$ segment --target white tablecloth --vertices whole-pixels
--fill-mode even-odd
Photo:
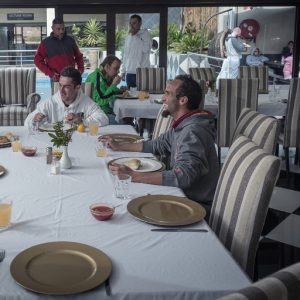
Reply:
[[[114,102],[113,110],[116,115],[117,123],[124,117],[139,118],[156,119],[159,110],[162,105],[153,102],[154,99],[161,99],[162,95],[150,94],[150,98],[142,101],[135,99],[130,100],[118,99]],[[283,99],[287,99],[288,95],[289,85],[277,85],[278,93],[275,101],[271,100],[269,94],[259,94],[258,99],[258,111],[263,114],[273,116],[285,116],[287,104],[280,101]],[[205,109],[210,110],[213,114],[217,115],[218,109],[217,98],[213,96],[210,100],[206,94],[205,105]],[[270,85],[269,89],[270,91],[274,88]]]
[[[45,148],[50,145],[47,133],[31,136],[26,135],[22,127],[0,127],[0,134],[9,131],[20,135],[24,143],[35,144],[39,149],[36,157],[26,157],[21,153],[13,153],[11,148],[0,148],[0,162],[8,171],[5,176],[0,177],[0,199],[9,199],[13,201],[12,227],[0,232],[0,248],[6,249],[6,257],[0,264],[0,299],[23,299],[53,299],[54,297],[37,294],[27,291],[14,282],[9,270],[10,264],[14,257],[24,249],[42,243],[54,241],[70,241],[84,243],[102,250],[111,258],[113,266],[110,282],[113,296],[107,297],[103,285],[91,291],[77,295],[55,297],[61,299],[198,299],[214,299],[218,296],[243,287],[249,284],[249,280],[211,230],[207,233],[191,232],[182,233],[154,232],[149,230],[155,226],[138,221],[127,212],[127,201],[118,200],[113,197],[113,180],[105,164],[110,160],[117,157],[131,155],[136,153],[109,153],[107,158],[96,157],[94,147],[96,138],[83,133],[74,133],[72,141],[69,145],[69,152],[74,164],[72,168],[64,171],[62,175],[49,175],[49,165],[46,165]],[[182,191],[176,188],[133,183],[130,192],[133,198],[148,194],[166,194],[182,196]],[[89,211],[89,205],[96,202],[106,202],[115,205],[122,203],[111,220],[100,222],[93,218]],[[100,133],[134,133],[131,126],[108,126],[100,129]],[[190,227],[209,228],[204,221]],[[140,152],[141,157],[146,155]]]

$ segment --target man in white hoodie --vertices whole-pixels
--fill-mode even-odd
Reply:
[[[132,15],[130,18],[130,26],[129,35],[126,37],[125,42],[123,58],[122,57],[123,63],[121,67],[122,79],[126,81],[128,88],[132,87],[136,87],[136,69],[139,67],[150,67],[150,52],[152,44],[152,40],[150,35],[147,29],[141,29],[142,21],[141,17],[138,15]]]
[[[92,99],[87,96],[85,96],[81,89],[82,78],[80,72],[73,67],[66,67],[61,73],[59,81],[59,90],[48,100],[40,102],[35,110],[27,116],[24,126],[30,129],[36,123],[47,121],[49,123],[53,123],[64,120],[71,122],[80,123],[83,117],[86,122],[95,121],[99,122],[100,126],[108,125],[108,118],[106,115]]]

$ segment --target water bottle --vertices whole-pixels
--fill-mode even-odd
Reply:
[[[144,129],[143,134],[143,138],[145,141],[149,140],[149,133],[147,129]]]

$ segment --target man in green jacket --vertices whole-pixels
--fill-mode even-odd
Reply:
[[[93,83],[92,98],[100,107],[107,115],[109,119],[109,124],[118,124],[115,120],[115,116],[112,109],[112,103],[115,99],[115,95],[124,93],[123,92],[128,88],[124,87],[118,88],[117,85],[121,82],[121,77],[118,75],[121,64],[121,60],[115,56],[109,54],[103,61],[98,68],[87,76],[86,82]]]

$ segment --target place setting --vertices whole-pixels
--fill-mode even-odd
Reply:
[[[137,172],[147,172],[162,171],[166,168],[165,167],[164,163],[154,158],[148,157],[120,157],[122,158],[118,158],[111,160],[107,163],[108,167],[113,164],[115,163],[125,165],[129,167],[133,170]]]
[[[114,133],[116,134],[105,134],[105,136],[109,137],[115,142],[120,144],[121,143],[134,143],[139,142],[144,139],[139,135],[135,134],[118,133]]]
[[[171,231],[169,232],[199,231],[208,232],[206,230],[195,228],[175,228],[175,226],[187,226],[202,221],[206,215],[206,211],[200,204],[185,197],[181,197],[168,195],[150,195],[139,197],[132,200],[127,204],[127,209],[130,214],[137,219],[143,222],[164,227],[162,228],[151,229],[151,231]]]
[[[18,254],[11,263],[10,267],[10,271],[13,278],[18,284],[24,288],[37,293],[51,295],[64,295],[80,293],[93,289],[101,284],[105,283],[105,288],[107,295],[111,293],[108,281],[112,271],[112,264],[111,260],[103,251],[88,245],[75,242],[59,241],[57,242],[50,242],[32,246]]]

